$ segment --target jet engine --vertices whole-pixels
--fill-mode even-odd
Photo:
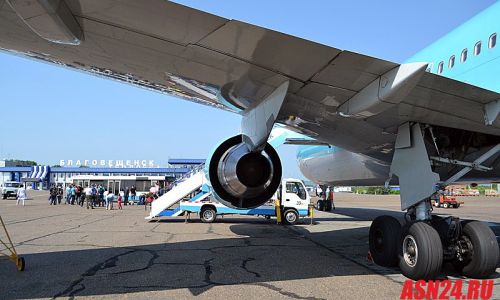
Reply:
[[[237,208],[251,208],[259,206],[266,202],[271,198],[278,188],[281,180],[282,172],[282,166],[278,155],[276,151],[271,145],[267,143],[262,150],[257,150],[251,151],[243,141],[243,135],[237,135],[226,140],[217,147],[210,158],[208,168],[208,174],[211,186],[218,199],[226,206]]]

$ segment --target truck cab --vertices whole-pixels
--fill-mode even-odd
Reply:
[[[22,183],[13,181],[6,181],[1,187],[2,197],[3,199],[7,199],[9,197],[16,197],[18,189],[22,186]]]
[[[281,184],[278,189],[277,194],[275,198],[281,201],[282,214],[284,221],[288,224],[295,224],[300,216],[308,216],[308,206],[311,201],[310,196],[301,180],[290,178],[287,179],[283,179]]]

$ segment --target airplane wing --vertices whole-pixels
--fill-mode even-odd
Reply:
[[[37,1],[0,0],[0,46],[2,50],[102,76],[230,111],[239,112],[262,100],[285,81],[289,82],[287,94],[277,120],[315,139],[388,161],[391,155],[387,149],[394,144],[397,127],[408,120],[500,136],[500,122],[494,117],[490,126],[485,125],[485,106],[500,98],[497,93],[428,73],[420,74],[416,82],[399,101],[386,103],[376,111],[363,112],[350,116],[339,114],[339,108],[357,95],[362,95],[375,80],[384,80],[384,76],[401,67],[399,64],[327,46],[235,20],[229,20],[165,0],[72,0],[62,1],[59,7],[40,7]]]

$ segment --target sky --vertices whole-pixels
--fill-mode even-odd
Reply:
[[[113,81],[14,56],[0,52],[0,158],[34,160],[41,164],[53,165],[64,159],[152,160],[164,166],[169,158],[206,158],[218,143],[240,131],[240,116]],[[403,61],[495,2],[491,0],[391,1],[370,1],[366,0],[336,1],[325,0],[315,1],[273,1],[269,0],[233,1],[180,0],[176,2],[228,18],[238,20],[279,31],[338,48],[352,51],[396,62]],[[296,147],[284,145],[277,149],[283,161],[283,176],[303,178],[297,166],[295,157]]]

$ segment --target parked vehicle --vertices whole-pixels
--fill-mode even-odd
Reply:
[[[3,199],[7,199],[9,197],[16,197],[18,189],[22,186],[22,183],[13,181],[8,181],[4,183],[1,188],[2,196]]]
[[[217,216],[230,214],[237,215],[252,215],[263,216],[268,219],[272,217],[276,217],[278,212],[281,214],[282,222],[286,224],[296,224],[300,217],[305,217],[309,215],[309,211],[310,197],[302,181],[298,179],[284,179],[272,199],[259,207],[248,209],[238,209],[225,206],[209,193],[205,194],[201,193],[197,196],[190,199],[180,201],[179,206],[175,209],[167,209],[158,215],[162,217],[177,216],[187,213],[198,213],[201,221],[205,223],[211,223],[215,221]],[[281,199],[281,205],[276,205],[276,199]]]
[[[463,203],[465,202],[456,200],[456,197],[441,195],[437,199],[433,199],[433,203],[435,207],[448,208],[457,208],[461,206],[459,205],[465,204]]]

